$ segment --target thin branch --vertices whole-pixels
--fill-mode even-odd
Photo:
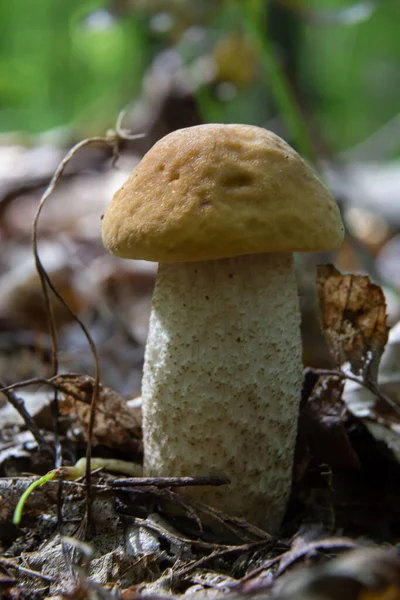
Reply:
[[[378,384],[344,372],[340,370],[319,369],[311,367],[307,367],[307,370],[321,376],[331,376],[352,381],[367,389],[378,398],[385,403],[389,405],[392,410],[400,417],[400,406],[381,391]]]
[[[211,551],[219,549],[226,549],[232,547],[225,544],[218,544],[213,542],[209,542],[199,539],[190,539],[164,528],[160,523],[146,519],[141,519],[135,516],[134,523],[136,525],[157,533],[166,540],[171,543],[171,542],[181,547],[185,545],[192,546],[199,549]]]
[[[16,394],[12,389],[8,389],[0,379],[0,386],[2,386],[2,390],[8,401],[15,409],[19,414],[23,420],[28,430],[30,431],[37,442],[40,448],[44,449],[54,455],[54,450],[48,442],[44,438],[39,428],[27,410],[23,399]]]
[[[224,512],[202,503],[196,502],[184,497],[180,494],[169,488],[163,488],[153,487],[148,489],[152,494],[158,498],[180,506],[188,512],[196,521],[199,524],[198,514],[203,514],[218,522],[224,527],[240,538],[246,543],[254,541],[250,536],[265,540],[272,539],[272,535],[256,526],[255,526],[240,518],[234,517]],[[143,491],[144,488],[137,487],[137,492]],[[201,521],[200,528],[202,530]]]
[[[114,488],[144,486],[154,486],[160,489],[165,488],[177,487],[200,486],[208,485],[215,486],[219,486],[229,484],[230,480],[227,478],[209,476],[211,477],[201,476],[203,477],[143,477],[121,478],[106,481],[108,485]]]
[[[36,268],[40,279],[46,308],[49,320],[49,327],[52,344],[52,368],[53,376],[57,375],[58,371],[58,361],[57,334],[53,308],[50,299],[49,289],[54,294],[61,303],[67,310],[71,316],[80,326],[88,342],[94,357],[95,365],[95,382],[93,388],[93,395],[92,400],[94,405],[98,393],[99,379],[99,372],[97,352],[95,345],[87,329],[54,286],[41,261],[38,251],[38,225],[39,219],[43,206],[54,190],[62,176],[69,162],[82,148],[95,143],[109,143],[105,138],[99,137],[92,137],[84,140],[75,145],[66,155],[58,166],[49,184],[40,201],[35,217],[33,227],[32,242]],[[56,457],[55,468],[61,467],[62,458],[58,432],[58,422],[59,412],[57,392],[56,391],[53,405],[54,409],[54,429],[56,448]],[[88,439],[91,439],[90,433],[93,428],[93,418],[89,419],[89,428]],[[89,466],[89,478],[90,476],[90,456],[88,460]]]
[[[44,575],[41,573],[27,568],[15,563],[12,559],[5,558],[0,556],[0,564],[6,568],[11,568],[28,575],[32,577],[38,578],[44,581],[51,583],[55,583],[56,581],[54,578]]]
[[[62,392],[72,396],[78,400],[85,402],[79,394],[75,394],[71,389],[63,387],[63,384],[58,382],[64,378],[69,382],[82,377],[82,374],[74,373],[68,373],[64,374],[57,374],[48,378],[33,378],[13,383],[0,388],[0,393],[23,388],[35,385],[47,385]]]
[[[215,550],[208,555],[204,556],[197,560],[194,560],[192,563],[173,572],[173,577],[184,577],[194,570],[217,558],[220,558],[226,555],[239,552],[246,552],[267,546],[271,546],[276,540],[261,540],[263,541],[252,542],[242,545],[230,547],[219,550]]]
[[[130,134],[126,129],[122,127],[123,121],[127,113],[127,108],[123,108],[120,112],[117,119],[115,128],[115,132],[112,131],[110,132],[111,134],[115,133],[116,137],[125,140],[131,140],[140,139],[146,137],[146,133],[136,134]]]
[[[121,111],[118,117],[115,130],[108,131],[106,137],[94,137],[83,140],[70,149],[58,166],[52,178],[39,203],[33,224],[32,243],[36,268],[40,279],[49,322],[49,327],[52,344],[52,362],[53,376],[57,375],[58,371],[57,342],[57,336],[55,320],[49,292],[50,290],[67,310],[71,316],[80,326],[87,340],[93,356],[95,373],[90,408],[87,437],[86,468],[87,491],[86,498],[86,522],[90,520],[91,499],[90,494],[91,468],[90,464],[91,454],[91,443],[94,425],[96,403],[99,395],[100,379],[99,361],[96,346],[88,330],[84,324],[78,317],[54,286],[39,257],[37,240],[38,236],[38,223],[43,206],[54,190],[64,173],[65,169],[73,157],[83,148],[90,145],[99,143],[111,146],[114,154],[114,160],[118,158],[119,144],[122,139],[133,139],[142,135],[131,136],[121,128],[122,122],[125,112]],[[57,392],[55,392],[54,403],[54,429],[56,453],[55,468],[61,467],[62,462],[62,455],[58,432],[58,399]]]

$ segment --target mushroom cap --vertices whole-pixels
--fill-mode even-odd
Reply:
[[[339,210],[332,196],[300,156],[281,138],[265,129],[254,126],[235,124],[207,124],[174,131],[157,142],[143,158],[122,187],[115,195],[103,218],[102,231],[104,245],[112,253],[120,257],[142,259],[160,262],[185,262],[217,259],[234,256],[267,252],[298,251],[330,251],[340,246],[344,232]]]

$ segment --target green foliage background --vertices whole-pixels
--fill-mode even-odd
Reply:
[[[244,43],[242,60],[239,47],[232,55],[232,64],[244,65],[247,59],[255,74],[251,81],[236,83],[236,91],[232,98],[222,99],[215,94],[215,84],[205,83],[197,88],[196,93],[204,121],[246,122],[264,125],[285,109],[268,53],[273,48],[278,72],[282,56],[292,69],[291,74],[316,128],[332,150],[337,151],[359,143],[398,113],[400,92],[400,0],[383,0],[375,2],[350,2],[343,0],[319,0],[270,2],[262,0],[218,0],[214,2],[193,0],[140,0],[15,0],[0,2],[0,131],[21,131],[32,134],[67,125],[79,135],[100,133],[113,124],[120,108],[136,99],[140,93],[144,74],[160,51],[173,48],[179,52],[185,65],[189,67],[202,55],[213,54],[218,46],[231,35],[240,33],[254,49],[254,59]],[[102,9],[112,16],[107,26],[90,26],[91,16]],[[166,32],[156,31],[152,25],[159,14],[170,16],[172,27]],[[206,32],[201,43],[190,42],[185,32],[194,27],[201,27]]]

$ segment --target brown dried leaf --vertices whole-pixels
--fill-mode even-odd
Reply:
[[[96,413],[92,441],[94,445],[102,444],[108,447],[121,448],[138,453],[142,452],[142,417],[140,408],[133,408],[128,406],[125,399],[111,389],[101,385],[96,406]],[[60,386],[63,397],[61,408],[63,414],[74,414],[86,437],[90,409],[90,404],[93,388],[93,379],[87,375],[77,376],[62,375],[56,379],[56,385]]]
[[[385,550],[375,547],[365,547],[351,550],[328,562],[310,569],[297,570],[283,581],[281,599],[318,600],[398,600],[400,596],[400,560],[394,550]]]
[[[16,265],[9,259],[8,271],[0,278],[0,316],[17,326],[39,332],[48,332],[48,314],[43,296],[40,278],[37,272],[31,248],[22,250],[20,262]],[[89,300],[84,286],[78,286],[76,273],[65,248],[59,244],[47,242],[41,251],[46,269],[54,284],[74,312],[80,314],[88,305]],[[62,327],[71,323],[72,319],[69,311],[57,300],[52,295],[51,300],[54,314],[58,327]]]
[[[389,329],[386,323],[386,301],[382,290],[378,285],[371,283],[368,276],[355,275],[351,274],[343,275],[332,265],[319,265],[317,269],[317,284],[321,313],[323,330],[332,354],[339,367],[349,361],[352,372],[356,375],[361,375],[365,381],[376,382],[379,363],[388,338]]]

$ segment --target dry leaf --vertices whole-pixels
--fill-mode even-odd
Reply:
[[[31,248],[20,251],[18,264],[9,264],[9,270],[0,277],[0,314],[2,318],[9,320],[16,325],[36,331],[48,332],[48,312],[44,301],[40,278],[37,272]],[[89,300],[84,285],[78,287],[76,274],[66,250],[61,244],[48,242],[41,246],[40,254],[46,269],[53,283],[74,312],[80,314],[88,305]],[[50,295],[53,310],[57,325],[60,327],[72,323],[71,314],[60,302]]]
[[[386,323],[386,304],[384,294],[380,287],[372,283],[368,276],[355,275],[351,274],[343,275],[332,265],[322,265],[317,267],[317,284],[321,313],[323,331],[338,368],[348,362],[353,373],[362,377],[365,381],[376,382],[379,363],[388,338],[388,327]]]
[[[283,600],[295,598],[299,600],[399,600],[400,596],[400,560],[394,551],[385,550],[375,547],[365,547],[346,552],[339,557],[324,564],[310,569],[297,570],[282,581],[283,587],[276,586],[281,593],[280,598]]]
[[[129,407],[125,399],[109,388],[100,385],[99,397],[96,406],[96,414],[92,440],[94,445],[102,444],[108,447],[121,448],[138,453],[142,452],[141,409]],[[93,379],[88,376],[73,376],[63,375],[56,379],[56,384],[62,388],[63,399],[61,410],[64,415],[74,413],[85,436],[89,419],[90,404],[93,388]]]

